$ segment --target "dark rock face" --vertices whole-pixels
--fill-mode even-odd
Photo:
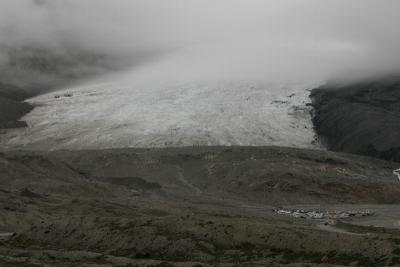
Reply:
[[[315,115],[313,119],[316,131],[326,142],[329,149],[336,151],[340,151],[370,156],[400,162],[400,76],[393,76],[384,78],[360,82],[349,85],[339,85],[329,84],[313,90],[311,94],[315,111]]]
[[[22,101],[30,95],[28,93],[18,87],[12,85],[4,84],[0,83],[0,129],[10,128],[14,128],[23,127],[27,124],[19,119],[30,111],[34,108],[29,104]]]

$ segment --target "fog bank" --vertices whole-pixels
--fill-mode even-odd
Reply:
[[[395,71],[399,68],[400,56],[397,50],[400,45],[400,18],[398,14],[400,2],[396,0],[345,0],[329,1],[307,0],[118,0],[111,1],[100,0],[3,0],[0,4],[0,70],[6,80],[52,86],[57,85],[57,79],[73,80],[85,75],[99,74],[135,65],[140,70],[131,72],[137,78],[162,79],[255,79],[260,80],[323,79],[350,73],[364,74]]]

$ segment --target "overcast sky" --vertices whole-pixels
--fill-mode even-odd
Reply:
[[[130,55],[147,50],[176,51],[175,55],[164,60],[159,67],[180,72],[208,75],[242,75],[256,78],[265,75],[294,75],[319,72],[323,75],[332,74],[348,68],[378,68],[386,71],[397,67],[400,62],[400,29],[400,0],[208,0],[0,0],[0,45],[31,45],[53,49],[73,48],[119,55]]]

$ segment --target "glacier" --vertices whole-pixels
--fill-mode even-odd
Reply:
[[[67,149],[88,149],[134,147],[159,147],[237,145],[260,146],[272,145],[308,148],[318,148],[311,120],[311,110],[308,89],[313,88],[313,84],[270,82],[241,82],[237,81],[225,82],[176,82],[164,83],[148,81],[128,84],[109,83],[91,84],[44,94],[28,100],[36,108],[23,118],[28,124],[27,128],[10,130],[0,137],[1,146],[5,149],[37,149],[44,150]]]

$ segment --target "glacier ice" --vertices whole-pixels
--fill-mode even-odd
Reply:
[[[315,148],[314,135],[311,119],[308,95],[309,84],[253,82],[198,82],[166,83],[149,82],[126,84],[104,83],[71,88],[38,96],[28,100],[37,107],[23,119],[27,121],[29,127],[22,129],[14,129],[1,136],[1,145],[6,149],[42,149],[46,150],[63,149],[81,149],[139,147],[191,146],[204,145],[245,145],[254,146],[273,145]]]

